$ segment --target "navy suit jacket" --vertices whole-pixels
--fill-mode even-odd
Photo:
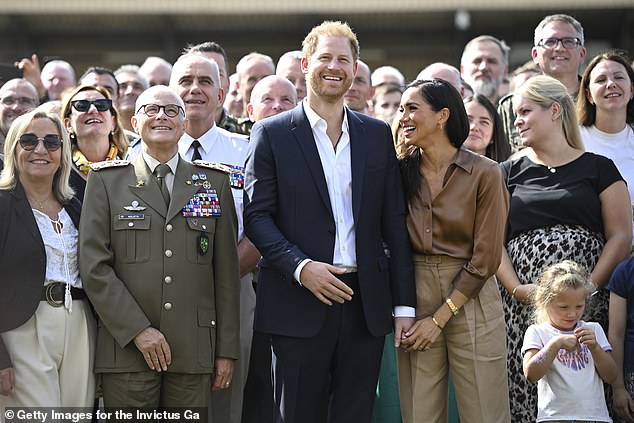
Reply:
[[[322,327],[328,306],[322,303],[308,290],[294,281],[293,272],[305,258],[332,264],[336,228],[322,165],[309,122],[301,104],[292,110],[259,122],[252,129],[245,174],[245,233],[262,254],[258,284],[255,317],[255,329],[261,332],[296,337],[313,337]],[[415,306],[416,298],[411,251],[405,220],[406,210],[401,180],[389,126],[383,122],[345,109],[349,123],[352,175],[352,204],[355,228],[359,291],[353,295],[360,296],[368,329],[375,336],[386,335],[392,328],[392,308],[396,305]],[[383,240],[389,248],[391,259],[386,256]]]

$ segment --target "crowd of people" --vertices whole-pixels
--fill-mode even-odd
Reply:
[[[426,65],[411,83],[390,64],[373,70],[364,62],[356,35],[346,23],[326,21],[311,29],[298,50],[286,52],[277,60],[256,51],[240,58],[232,75],[226,51],[214,41],[187,46],[173,64],[157,56],[116,70],[92,65],[77,79],[72,64],[57,59],[40,66],[37,54],[15,62],[24,75],[0,86],[0,274],[0,407],[203,408],[211,421],[224,423],[371,422],[378,385],[392,386],[380,376],[381,365],[397,367],[401,416],[404,423],[447,422],[452,386],[461,423],[524,423],[537,421],[634,422],[634,259],[630,258],[633,243],[634,153],[634,68],[624,52],[611,49],[591,59],[583,72],[585,36],[582,25],[571,16],[556,13],[537,23],[529,61],[514,70],[509,69],[509,46],[492,35],[479,35],[466,44],[458,66],[439,62]]]

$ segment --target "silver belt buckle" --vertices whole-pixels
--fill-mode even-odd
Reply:
[[[45,293],[47,303],[53,307],[62,307],[64,303],[64,300],[55,300],[53,296],[53,289],[57,286],[65,285],[64,284],[60,282],[56,282],[50,284],[45,287]]]

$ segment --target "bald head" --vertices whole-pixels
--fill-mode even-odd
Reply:
[[[172,68],[172,65],[163,58],[155,56],[149,56],[139,68],[139,72],[148,82],[150,86],[157,85],[165,85],[169,84],[170,76]]]
[[[255,122],[291,109],[297,104],[297,95],[295,87],[290,81],[283,77],[276,75],[272,75],[264,78],[257,83],[253,88],[250,101],[247,106],[248,115],[251,120]]]
[[[64,91],[74,88],[76,84],[76,77],[74,69],[68,62],[61,60],[54,60],[49,62],[42,68],[40,77],[43,85],[47,91],[50,100],[59,100]]]
[[[449,83],[456,88],[462,97],[464,90],[462,84],[460,71],[455,67],[445,63],[437,62],[429,65],[419,73],[416,79],[420,80],[441,79]]]
[[[298,49],[293,51],[289,51],[282,55],[278,61],[276,68],[276,75],[284,77],[290,81],[294,86],[296,90],[298,99],[300,101],[305,97],[307,92],[305,76],[301,69],[301,61],[302,53]]]

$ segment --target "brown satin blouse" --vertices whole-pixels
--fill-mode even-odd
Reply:
[[[497,163],[484,157],[461,148],[457,152],[445,175],[442,189],[434,199],[423,175],[419,195],[408,204],[407,226],[414,253],[425,255],[446,255],[453,258],[468,260],[461,271],[454,277],[453,286],[468,298],[474,298],[487,280],[495,273],[500,265],[509,205],[508,193]]]

